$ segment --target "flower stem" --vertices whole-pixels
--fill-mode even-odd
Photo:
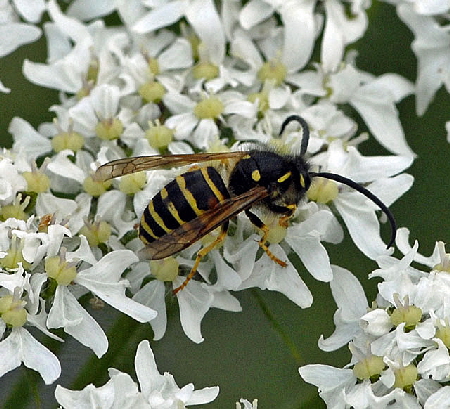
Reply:
[[[272,326],[275,331],[281,338],[289,350],[297,365],[303,365],[304,363],[301,354],[293,340],[285,330],[267,304],[263,298],[256,289],[251,290],[253,296],[256,300],[259,306],[266,317]]]

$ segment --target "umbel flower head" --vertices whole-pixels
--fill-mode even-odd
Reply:
[[[348,343],[352,355],[351,362],[344,368],[336,368],[324,365],[307,365],[300,368],[300,374],[305,380],[318,386],[322,398],[329,406],[348,405],[356,408],[389,407],[392,402],[405,402],[412,407],[439,407],[450,398],[447,385],[450,360],[448,349],[449,316],[448,301],[449,280],[448,275],[449,257],[442,242],[437,242],[433,256],[425,257],[417,253],[418,243],[411,247],[407,243],[409,232],[402,228],[398,234],[398,247],[407,254],[399,261],[389,256],[380,258],[378,262],[380,268],[371,273],[371,277],[381,277],[383,281],[378,286],[378,296],[370,308],[358,281],[349,271],[335,266],[331,285],[338,309],[335,319],[336,331],[327,339],[320,338],[319,345],[323,350],[332,351]],[[410,266],[415,260],[429,268],[424,271]],[[352,294],[352,298],[343,297],[344,293]]]
[[[157,368],[153,353],[148,341],[142,341],[138,346],[135,357],[135,370],[138,383],[133,380],[130,375],[111,368],[109,372],[110,379],[104,386],[96,387],[92,383],[80,391],[73,391],[58,385],[55,394],[58,403],[65,409],[75,409],[85,404],[86,401],[96,402],[96,407],[100,409],[122,406],[132,408],[148,409],[155,408],[183,408],[193,405],[202,405],[213,401],[219,393],[219,387],[206,387],[200,390],[194,390],[194,385],[191,383],[179,388],[172,375],[167,372],[160,374]]]
[[[155,341],[164,337],[167,325],[166,302],[173,303],[172,289],[180,286],[195,263],[198,252],[217,241],[217,230],[163,260],[140,260],[137,255],[144,247],[135,228],[152,198],[187,168],[154,169],[150,172],[137,172],[104,183],[93,176],[99,166],[115,159],[142,156],[243,151],[256,144],[283,155],[303,155],[312,174],[337,173],[362,185],[389,206],[411,187],[414,178],[404,173],[415,157],[406,141],[395,105],[415,90],[410,82],[393,73],[377,77],[358,68],[355,56],[344,49],[363,35],[367,25],[366,2],[351,2],[351,18],[340,2],[277,2],[271,1],[223,2],[220,8],[211,0],[161,1],[72,2],[63,13],[56,0],[6,3],[6,25],[1,31],[9,50],[0,44],[0,56],[37,37],[41,31],[34,26],[45,10],[49,20],[43,27],[49,53],[46,63],[24,60],[23,73],[33,84],[58,90],[61,101],[49,108],[54,115],[53,121],[33,128],[25,119],[13,118],[8,129],[13,138],[13,147],[0,153],[0,358],[0,376],[23,364],[37,371],[48,385],[59,377],[61,368],[57,357],[33,337],[26,327],[33,326],[50,338],[62,342],[55,329],[63,332],[102,357],[108,349],[108,339],[103,329],[84,306],[90,297],[96,306],[107,304],[141,323],[150,323]],[[347,273],[332,264],[324,243],[339,244],[347,233],[362,253],[373,260],[390,260],[392,250],[386,249],[375,204],[345,184],[313,177],[313,186],[289,217],[279,217],[254,209],[263,225],[259,232],[244,213],[232,218],[226,239],[198,262],[198,276],[176,295],[181,325],[188,338],[197,343],[203,342],[202,320],[211,307],[237,313],[242,307],[234,292],[255,288],[280,292],[302,309],[311,306],[314,296],[298,273],[309,272],[315,279],[337,285]],[[135,365],[140,389],[126,375],[111,369],[109,382],[102,388],[88,387],[76,393],[58,387],[57,398],[65,408],[73,400],[97,399],[106,390],[109,400],[121,405],[120,385],[126,384],[140,407],[180,407],[214,400],[217,389],[194,391],[191,384],[178,389],[171,376],[157,374],[148,342],[139,346]],[[425,312],[410,294],[393,295],[383,288],[385,306],[380,299],[378,308],[395,319],[385,338],[397,327],[414,333]],[[353,309],[345,303],[336,334],[321,343],[329,350],[365,333],[356,323],[363,315],[363,303]],[[391,354],[385,361],[388,390],[414,374],[414,358]],[[359,149],[368,134],[358,134],[354,116],[364,121],[373,137],[392,154],[367,158]],[[287,117],[294,114],[304,117],[312,133],[306,147],[298,127],[289,125],[280,136],[280,128]],[[366,367],[375,373],[381,365],[355,339],[353,348],[370,359],[350,379],[362,378]],[[316,39],[320,39],[321,61],[309,64]],[[121,23],[109,28],[102,17],[114,13]],[[257,402],[242,401],[243,406],[256,408]],[[416,365],[417,374],[433,372]],[[221,175],[227,185],[227,163]],[[445,320],[440,331],[445,334]]]

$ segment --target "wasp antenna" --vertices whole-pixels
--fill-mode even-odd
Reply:
[[[309,127],[307,123],[303,118],[298,115],[294,114],[287,117],[282,123],[279,135],[281,135],[284,131],[287,125],[292,122],[295,121],[299,123],[303,134],[302,138],[300,155],[302,156],[306,154],[307,149],[308,145],[310,132],[309,131]]]
[[[395,240],[396,236],[397,227],[395,219],[392,213],[384,203],[376,196],[367,189],[350,179],[344,177],[340,175],[326,172],[310,172],[310,177],[321,177],[333,180],[344,184],[354,189],[364,195],[368,198],[373,202],[378,205],[381,210],[385,213],[389,221],[391,228],[391,237],[389,242],[386,248],[390,248],[393,244]]]

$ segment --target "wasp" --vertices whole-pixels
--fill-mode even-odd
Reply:
[[[274,214],[285,222],[291,216],[311,185],[312,179],[318,177],[327,178],[351,187],[371,200],[386,214],[391,226],[391,236],[387,248],[393,245],[397,228],[393,214],[381,200],[363,186],[349,179],[337,174],[325,172],[312,172],[305,156],[309,139],[309,129],[305,120],[297,115],[291,115],[284,120],[280,132],[280,136],[290,122],[295,121],[301,125],[303,135],[299,154],[282,154],[265,147],[256,147],[252,150],[218,153],[201,153],[131,157],[112,161],[99,167],[93,177],[97,180],[105,180],[140,171],[160,169],[196,164],[170,182],[152,198],[142,215],[138,229],[138,234],[145,246],[139,253],[140,259],[162,259],[172,255],[188,247],[215,229],[221,226],[221,232],[213,242],[199,250],[192,268],[182,284],[174,290],[175,294],[184,288],[195,274],[202,258],[226,237],[230,219],[244,212],[252,224],[261,230],[262,234],[259,245],[273,261],[284,267],[286,263],[270,252],[267,241],[269,229],[251,208],[258,207]],[[210,164],[216,162],[226,164],[226,177],[222,176],[217,165]]]

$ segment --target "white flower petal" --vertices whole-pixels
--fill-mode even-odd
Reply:
[[[334,317],[334,320],[336,328],[332,335],[325,340],[322,335],[319,340],[319,347],[325,351],[332,351],[337,349],[348,343],[357,333],[361,331],[359,323],[361,318],[365,313],[368,307],[368,303],[363,289],[356,277],[347,270],[333,265],[333,278],[330,284],[333,296],[338,307]]]
[[[329,257],[325,248],[320,242],[320,237],[311,237],[309,238],[303,238],[296,241],[291,238],[288,243],[298,255],[307,269],[314,278],[320,281],[327,282],[331,280],[332,274]]]
[[[69,7],[67,11],[67,15],[78,19],[87,21],[92,20],[99,17],[105,16],[109,14],[115,10],[116,6],[116,2],[109,0],[97,0],[93,2],[89,0],[76,0],[71,2]]]
[[[11,89],[5,86],[1,80],[0,82],[0,92],[5,93],[10,93],[11,91]]]
[[[213,1],[209,0],[190,0],[186,12],[186,17],[192,27],[196,32],[202,42],[206,47],[209,58],[213,63],[218,65],[222,63],[225,51],[225,36],[220,18],[218,14]]]
[[[92,384],[88,385],[80,391],[73,391],[65,388],[59,385],[57,385],[55,392],[55,397],[59,404],[65,409],[73,409],[77,408],[81,409],[90,408],[94,405],[100,409],[109,408],[113,407],[114,401],[114,395],[113,382],[108,382],[107,384],[101,387],[97,388]]]
[[[187,68],[193,65],[192,54],[192,48],[189,42],[185,39],[178,39],[170,45],[166,50],[159,54],[158,59],[158,63],[161,71],[164,71],[174,69]]]
[[[159,340],[164,336],[167,324],[167,320],[165,298],[165,288],[164,283],[158,280],[153,280],[145,285],[133,296],[133,300],[149,307],[157,312],[157,315],[150,323],[152,327],[154,335],[154,340]]]
[[[450,62],[450,55],[448,48],[450,44],[450,40],[446,27],[441,25],[432,17],[417,14],[412,5],[404,3],[397,6],[397,13],[402,20],[410,29],[414,33],[416,38],[413,43],[412,47],[418,59],[418,74],[416,84],[416,111],[420,116],[424,113],[436,92],[441,86],[443,82],[443,75],[447,73]],[[448,9],[448,5],[444,6]]]
[[[12,331],[11,334],[0,342],[0,376],[1,376],[20,366],[22,362],[22,359],[20,351],[21,341],[21,330],[23,329],[17,330]]]
[[[345,322],[341,317],[341,311],[335,311],[334,322],[336,326],[335,330],[332,335],[327,338],[321,335],[318,342],[318,345],[320,349],[327,352],[331,352],[336,350],[349,343],[350,340],[358,333],[358,329],[353,322]]]
[[[96,259],[88,242],[85,236],[81,235],[80,238],[80,244],[77,250],[70,252],[66,252],[66,260],[70,262],[71,261],[77,261],[81,260],[86,262],[92,265],[96,263]]]
[[[0,57],[2,57],[9,54],[15,50],[22,45],[36,41],[41,35],[41,30],[38,28],[31,25],[20,23],[9,23],[0,25],[0,37],[2,40],[0,43]]]
[[[260,51],[256,46],[248,34],[248,33],[238,28],[234,33],[233,37],[231,40],[230,50],[231,54],[234,58],[240,59],[244,61],[249,64],[252,69],[256,70],[263,64],[263,60],[261,56]],[[251,2],[247,3],[250,4]]]
[[[73,152],[69,150],[64,150],[53,156],[52,161],[48,164],[47,169],[51,172],[57,175],[61,176],[65,178],[74,180],[81,184],[83,183],[86,177],[85,172],[72,162],[68,157],[73,156]]]
[[[180,319],[182,327],[186,335],[194,342],[199,343],[203,341],[200,325],[204,316],[209,309],[213,300],[213,296],[206,290],[202,284],[191,280],[188,286],[177,294],[180,311]],[[173,282],[175,288],[182,283],[181,278]]]
[[[30,22],[37,23],[39,22],[46,7],[44,0],[14,0],[14,4],[17,10],[22,16],[26,20]]]
[[[89,50],[81,45],[75,47],[73,52],[63,59],[57,61],[53,64],[49,65],[38,63],[33,63],[25,58],[23,65],[23,73],[28,80],[38,85],[56,89],[66,92],[72,93],[76,93],[83,85],[84,74],[87,70],[89,59]]]
[[[326,17],[326,21],[323,33],[322,47],[321,52],[321,59],[323,68],[326,73],[335,71],[342,59],[345,43],[343,28],[343,24],[345,20],[342,3],[339,3],[334,0],[325,2]]]
[[[210,119],[203,119],[199,121],[198,125],[195,130],[191,137],[194,143],[197,147],[202,149],[206,149],[210,146],[211,142],[215,140],[218,135],[218,128],[214,120]]]
[[[113,118],[116,114],[118,110],[119,106],[120,91],[117,86],[113,86],[106,84],[102,84],[102,85],[95,87],[91,92],[88,98],[93,107],[96,114],[97,120],[109,119]]]
[[[87,288],[103,300],[109,304],[140,322],[147,322],[156,317],[156,311],[132,300],[125,295],[125,290],[128,285],[127,281],[119,278],[123,271],[138,260],[134,252],[127,250],[116,250],[106,255],[93,266],[78,273],[75,282]]]
[[[277,291],[283,294],[292,301],[302,308],[307,308],[311,306],[313,301],[313,297],[310,291],[300,276],[297,270],[289,262],[287,267],[279,269],[268,277],[267,282],[267,289],[274,291]],[[272,260],[268,259],[272,264],[276,264]]]
[[[361,325],[367,334],[372,335],[378,337],[382,336],[388,333],[392,327],[392,323],[389,314],[383,309],[378,308],[368,312],[361,317]]]
[[[429,397],[425,403],[424,408],[425,409],[439,409],[444,408],[449,405],[448,404],[450,400],[450,386],[443,386],[436,392]]]
[[[380,81],[375,80],[359,88],[357,92],[351,98],[350,103],[360,114],[378,141],[393,153],[406,156],[415,156],[411,149],[407,144],[398,116],[398,112],[394,104],[397,96],[397,92],[403,94],[404,81],[398,81],[400,82],[397,86],[402,91],[396,91],[396,84],[393,84],[393,91],[387,91],[391,89],[386,87],[382,78]],[[409,94],[414,90],[410,85]]]
[[[167,3],[154,9],[140,19],[136,23],[132,28],[135,31],[142,34],[157,30],[157,29],[171,25],[180,19],[184,14],[186,5],[186,1],[182,0],[174,0]]]
[[[18,344],[18,347],[22,354],[24,365],[39,372],[44,381],[47,385],[52,383],[60,376],[61,370],[60,364],[56,356],[49,350],[37,341],[28,331],[21,327],[20,332],[20,347]]]
[[[379,223],[374,210],[367,205],[367,199],[356,193],[343,193],[333,202],[343,219],[354,242],[365,255],[373,260],[380,256],[389,254],[389,252],[380,237],[379,230]]]
[[[215,267],[217,271],[217,281],[215,285],[221,288],[225,288],[229,290],[233,290],[237,288],[242,282],[240,275],[232,268],[226,263],[221,254],[218,251],[214,250],[209,253],[209,255],[214,262]]]
[[[355,378],[351,369],[344,369],[323,365],[314,364],[312,365],[306,365],[299,368],[299,372],[301,376],[305,381],[318,387],[320,391],[325,392],[337,389],[343,389],[348,384],[355,383]]]
[[[286,1],[281,3],[280,14],[284,24],[283,62],[291,73],[304,67],[309,60],[314,45],[314,41],[316,33],[316,23],[314,13],[315,1],[292,2]]]
[[[92,349],[95,354],[99,357],[103,356],[108,347],[108,341],[104,332],[99,325],[78,302],[74,296],[70,292],[66,286],[58,286],[56,290],[53,304],[48,316],[47,323],[48,328],[61,328],[84,345]]]
[[[343,268],[337,266],[333,266],[333,278],[330,283],[330,287],[332,291],[333,297],[338,307],[342,312],[342,317],[346,320],[359,321],[362,315],[366,313],[368,306],[368,302],[363,288],[357,278],[349,271]]]
[[[50,140],[39,133],[26,121],[21,118],[16,117],[11,120],[8,130],[13,136],[14,140],[13,149],[19,154],[25,155],[29,159],[34,159],[52,150],[51,144]]]
[[[408,174],[401,174],[394,177],[385,179],[380,179],[370,184],[369,189],[374,194],[385,204],[389,206],[410,189],[414,181],[414,177]]]
[[[69,199],[59,198],[50,193],[42,193],[38,195],[36,206],[36,214],[39,218],[48,214],[55,214],[56,219],[61,220],[75,214],[77,209],[77,205],[75,201]]]
[[[377,156],[365,157],[360,154],[355,147],[350,146],[348,149],[348,153],[346,167],[348,171],[346,176],[359,183],[364,183],[371,182],[380,178],[386,178],[397,174],[409,167],[413,161],[413,157],[409,156]]]
[[[214,298],[211,307],[212,307],[232,312],[241,312],[242,308],[238,299],[233,296],[227,291],[214,292]]]
[[[322,236],[326,235],[329,226],[333,226],[334,216],[327,210],[320,210],[298,225],[293,225],[288,231],[285,240],[298,255],[309,272],[318,280],[327,282],[332,279],[332,274],[330,262],[327,252],[321,243]]]
[[[242,26],[246,31],[250,29],[264,20],[270,16],[274,12],[274,7],[268,3],[263,1],[257,0],[251,0],[242,7],[239,16],[239,21]]]
[[[83,24],[79,21],[77,19],[66,16],[60,9],[58,5],[55,0],[49,0],[47,7],[47,10],[50,16],[57,26],[62,32],[68,36],[76,43],[87,41],[92,41],[91,36],[89,32],[88,27]]]
[[[214,400],[219,395],[219,389],[218,385],[213,387],[206,387],[200,390],[193,390],[189,398],[185,403],[187,405],[199,405],[206,404]]]
[[[160,390],[164,385],[165,381],[163,376],[159,373],[150,344],[147,340],[144,340],[139,343],[136,353],[135,360],[135,370],[142,393],[147,396],[154,390]]]

